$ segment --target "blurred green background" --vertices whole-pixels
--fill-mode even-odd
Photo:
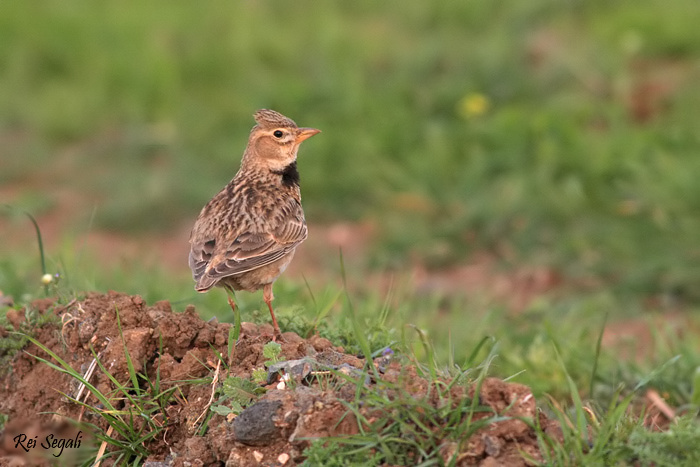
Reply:
[[[603,296],[606,309],[624,310],[613,303],[631,303],[628,314],[647,303],[660,308],[695,307],[700,299],[700,156],[700,10],[696,0],[487,1],[459,2],[296,1],[202,2],[117,0],[99,1],[5,1],[0,8],[0,194],[2,202],[34,213],[50,238],[52,263],[83,286],[145,294],[150,299],[210,300],[195,296],[184,256],[179,266],[138,270],[133,264],[73,259],[74,236],[98,231],[129,239],[182,236],[206,201],[235,175],[256,108],[271,108],[324,132],[302,146],[299,162],[307,221],[317,226],[345,223],[369,226],[372,240],[357,261],[367,270],[399,271],[419,264],[430,272],[468,263],[481,254],[495,259],[499,272],[527,265],[553,271],[569,296]],[[25,238],[6,238],[1,261],[0,289],[15,296],[36,292],[36,248],[30,224],[13,214],[3,217],[0,235],[23,228]],[[303,295],[303,285],[282,280],[278,297]],[[328,261],[336,267],[320,276],[338,279],[336,254]]]

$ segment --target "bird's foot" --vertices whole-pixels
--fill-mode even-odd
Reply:
[[[274,342],[281,343],[285,342],[285,340],[280,330],[278,329],[274,329],[271,333],[266,330],[261,333],[259,336],[265,340],[269,339],[269,341]],[[269,326],[268,329],[269,331]]]
[[[272,337],[272,342],[283,343],[285,342],[285,340],[281,333],[278,328],[278,330],[276,330]]]

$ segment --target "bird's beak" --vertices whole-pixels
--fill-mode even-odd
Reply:
[[[295,141],[297,144],[321,132],[320,131],[320,130],[313,128],[299,128],[297,132],[297,135]]]

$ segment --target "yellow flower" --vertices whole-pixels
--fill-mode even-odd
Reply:
[[[50,284],[53,280],[53,276],[50,274],[44,274],[41,279],[41,282],[45,285],[46,285]]]
[[[459,101],[458,108],[459,114],[464,118],[471,118],[480,116],[487,112],[491,105],[489,98],[483,94],[479,93],[470,93],[464,97]]]

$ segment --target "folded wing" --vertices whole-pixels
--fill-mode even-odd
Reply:
[[[231,239],[223,238],[195,238],[191,239],[191,249],[189,257],[189,264],[196,282],[195,290],[206,291],[224,277],[233,276],[251,271],[269,264],[285,256],[306,239],[308,232],[301,206],[297,200],[292,199],[276,212],[269,223],[269,230],[265,232],[243,232]]]

